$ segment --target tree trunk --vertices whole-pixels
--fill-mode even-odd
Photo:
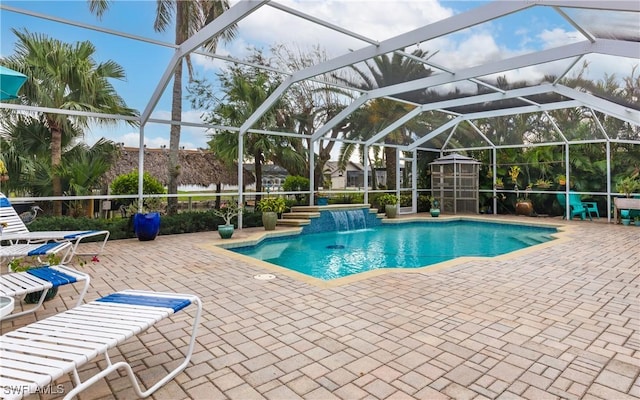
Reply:
[[[386,186],[388,190],[396,190],[396,165],[397,161],[396,154],[396,149],[393,147],[385,147],[386,168],[386,172],[387,176]]]
[[[221,196],[217,196],[215,200],[215,209],[220,209],[221,203]],[[222,183],[220,182],[219,181],[216,185],[216,192],[217,194],[221,194],[222,192]]]
[[[261,152],[257,152],[254,156],[254,164],[256,184],[256,192],[262,192],[262,169],[261,156],[262,156]],[[261,199],[261,194],[256,194],[256,206]]]
[[[178,156],[180,143],[181,129],[181,125],[171,125],[170,130],[170,138],[168,172],[168,194],[177,194],[177,179],[180,173],[180,167],[178,164]],[[177,64],[174,73],[174,78],[172,94],[172,108],[171,115],[173,121],[181,121],[182,107],[182,84],[183,58]],[[178,1],[176,7],[176,11],[175,44],[180,45],[186,38],[183,25],[185,9]],[[167,206],[167,215],[175,215],[178,211],[178,201],[177,197],[168,197]]]
[[[57,172],[57,167],[59,167],[61,163],[62,148],[61,144],[62,138],[62,132],[56,121],[52,118],[47,117],[47,121],[49,125],[51,133],[51,156],[52,178],[52,192],[53,196],[62,196],[63,192],[61,179]],[[53,202],[53,216],[62,216],[62,201],[58,200]]]
[[[371,180],[369,181],[369,185],[371,185],[372,190],[376,190],[378,185],[377,184],[376,168],[374,164],[368,154],[367,153],[367,157],[369,160],[369,165],[371,172]],[[364,173],[366,174],[367,172],[365,169]]]
[[[180,171],[180,167],[178,164],[178,158],[180,141],[181,129],[180,125],[171,125],[170,130],[170,138],[168,172],[169,179],[168,182],[168,194],[177,194],[177,182]],[[174,76],[172,110],[171,114],[174,121],[181,121],[182,105],[182,60],[177,64]],[[167,204],[167,215],[176,215],[178,208],[178,201],[177,197],[169,197]]]

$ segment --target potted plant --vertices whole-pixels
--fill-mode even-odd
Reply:
[[[543,179],[541,178],[537,180],[535,184],[538,188],[543,189],[548,189],[551,185],[551,181],[549,180]]]
[[[280,214],[286,210],[286,203],[284,198],[278,197],[265,197],[259,201],[257,205],[257,209],[262,212],[262,220],[265,230],[275,230],[277,222],[278,214]]]
[[[316,195],[316,204],[319,206],[324,206],[328,205],[328,196],[326,193],[322,192],[317,192]]]
[[[503,189],[504,187],[503,178],[499,177],[497,177],[495,183],[495,188],[498,189]]]
[[[166,205],[162,199],[157,197],[144,199],[141,208],[136,201],[127,207],[128,214],[132,215],[134,232],[139,241],[151,241],[156,238],[160,230],[161,215],[164,211]]]
[[[624,193],[626,198],[631,198],[631,194],[640,187],[640,183],[634,176],[628,176],[617,182],[616,186],[616,190],[621,193]],[[630,225],[631,219],[631,209],[621,209],[620,212],[622,224],[626,226]]]
[[[566,184],[566,176],[563,174],[558,174],[556,178],[556,182],[561,186],[565,186]]]
[[[516,205],[515,210],[516,215],[523,215],[530,216],[534,214],[534,211],[532,201],[528,198],[529,194],[532,189],[532,185],[528,185],[525,190],[523,197],[518,197],[516,201]],[[517,194],[518,196],[520,192],[516,189]]]
[[[397,208],[398,199],[395,194],[385,193],[378,198],[378,201],[381,206],[384,206],[386,216],[389,218],[397,218],[398,206]]]
[[[630,198],[632,193],[640,187],[640,183],[635,177],[629,176],[621,180],[616,184],[616,190],[621,193],[625,194],[626,198]]]
[[[213,209],[212,211],[215,215],[224,219],[225,223],[224,225],[218,225],[217,229],[219,234],[222,239],[227,239],[231,238],[234,232],[234,226],[231,222],[231,219],[239,214],[240,210],[236,201],[232,201],[224,207],[220,209]]]
[[[521,171],[521,167],[520,167],[516,165],[510,167],[509,172],[508,172],[511,178],[512,182],[516,187],[517,185],[517,179]]]
[[[438,217],[440,214],[439,202],[435,197],[431,195],[432,196],[428,196],[428,198],[430,205],[430,213],[432,217]]]
[[[161,198],[154,197],[145,199],[140,206],[137,200],[125,199],[129,204],[124,207],[128,215],[132,215],[133,227],[136,235],[140,241],[147,241],[154,240],[159,232],[160,228],[160,213],[163,212],[165,205]],[[139,172],[135,170],[127,174],[120,175],[114,179],[111,185],[111,194],[118,195],[122,195],[126,194],[133,195],[138,194],[138,182]],[[164,187],[160,181],[152,176],[148,172],[144,172],[143,177],[143,194],[165,194]]]

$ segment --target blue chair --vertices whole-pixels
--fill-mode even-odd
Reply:
[[[590,220],[592,220],[590,214],[587,209],[583,204],[580,197],[577,193],[569,193],[569,201],[570,211],[571,212],[567,213],[565,209],[566,203],[566,196],[563,194],[557,194],[557,199],[560,205],[564,211],[563,220],[568,214],[570,221],[575,216],[580,216],[580,220],[585,220],[588,214]]]
[[[590,218],[595,214],[595,215],[599,220],[599,214],[598,207],[596,202],[582,202],[582,205],[585,207],[588,214]]]

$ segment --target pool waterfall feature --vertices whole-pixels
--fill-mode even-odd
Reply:
[[[381,224],[381,220],[377,213],[377,209],[373,209],[367,204],[344,204],[340,205],[318,206],[296,206],[292,208],[292,214],[299,213],[303,213],[309,215],[310,223],[303,227],[301,234],[306,234],[333,231],[342,231],[363,229],[376,227]]]

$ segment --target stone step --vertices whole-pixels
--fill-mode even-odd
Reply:
[[[331,204],[333,205],[321,206],[295,206],[291,207],[291,212],[295,213],[296,212],[315,212],[337,210],[350,210],[356,208],[370,208],[370,204]]]
[[[286,219],[282,218],[284,219],[280,219],[277,221],[277,225],[282,226],[302,226],[311,224],[309,219],[294,219],[288,218]]]
[[[320,212],[292,212],[288,213],[283,213],[282,216],[283,219],[300,219],[319,218],[320,216]]]

